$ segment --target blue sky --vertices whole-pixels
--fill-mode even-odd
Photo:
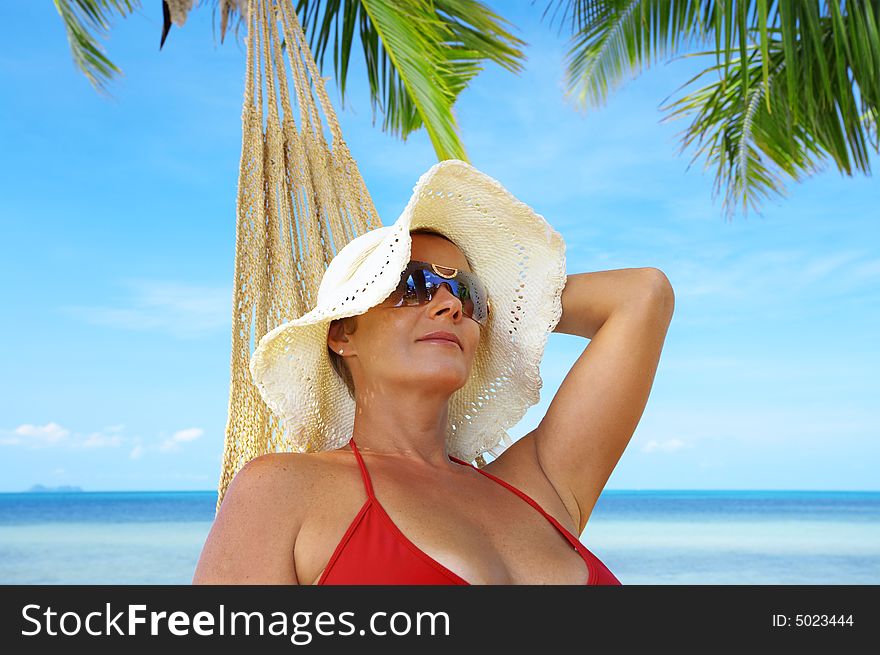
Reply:
[[[161,4],[151,3],[130,19],[117,20],[105,47],[126,75],[110,84],[114,99],[101,98],[74,68],[60,19],[51,3],[12,3],[0,66],[4,103],[0,103],[2,272],[5,283],[0,410],[0,491],[20,491],[35,485],[75,484],[89,490],[216,489],[228,404],[232,286],[245,42],[213,42],[210,6],[194,12],[183,29],[174,28],[160,53]],[[517,26],[515,33],[527,42],[525,70],[518,76],[490,64],[461,96],[455,109],[470,160],[545,217],[566,239],[568,273],[652,265],[666,272],[676,292],[676,308],[647,409],[606,489],[878,489],[880,330],[878,186],[871,177],[848,178],[833,168],[789,188],[789,198],[764,203],[763,218],[751,213],[727,222],[712,195],[714,173],[678,151],[685,120],[661,124],[660,104],[703,65],[693,59],[655,65],[616,91],[604,108],[580,114],[563,97],[563,62],[568,43],[541,15],[544,4],[489,2]],[[356,43],[344,111],[335,84],[328,85],[347,141],[385,224],[396,220],[418,178],[437,159],[424,130],[403,142],[373,127],[360,49]],[[587,340],[552,333],[542,366],[542,398],[510,433],[515,439],[535,427]],[[324,74],[332,75],[331,53]]]

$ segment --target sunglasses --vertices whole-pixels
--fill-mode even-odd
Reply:
[[[429,303],[445,284],[452,295],[458,298],[462,305],[463,313],[483,327],[487,324],[489,313],[491,307],[486,290],[477,276],[470,272],[416,260],[411,260],[403,271],[397,288],[380,305],[387,307],[416,306]]]

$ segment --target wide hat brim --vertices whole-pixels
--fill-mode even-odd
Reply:
[[[459,247],[486,288],[492,307],[481,336],[468,382],[450,397],[447,452],[468,462],[486,451],[496,456],[512,443],[507,433],[539,399],[542,382],[539,369],[547,339],[562,315],[561,295],[566,281],[565,240],[543,217],[510,193],[496,180],[463,161],[454,159],[438,162],[420,177],[404,210],[393,224],[372,230],[348,242],[330,262],[320,284],[316,306],[305,315],[277,326],[261,338],[250,360],[250,372],[261,397],[273,413],[282,420],[285,439],[295,452],[315,452],[342,448],[352,436],[355,407],[345,385],[331,364],[327,346],[328,327],[333,319],[362,314],[383,301],[395,289],[412,252],[410,230],[426,227],[442,232]]]

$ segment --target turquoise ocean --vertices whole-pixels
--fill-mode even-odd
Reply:
[[[580,540],[613,571],[623,584],[880,584],[880,492],[778,491],[604,491]],[[0,584],[189,584],[214,515],[216,492],[205,492],[86,492],[0,493]]]

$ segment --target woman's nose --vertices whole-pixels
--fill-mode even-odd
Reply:
[[[441,306],[445,306],[451,303],[453,306],[457,305],[460,309],[462,304],[458,297],[452,290],[451,286],[447,283],[443,283],[438,291],[435,292],[432,301],[432,305],[434,300],[438,300]]]

